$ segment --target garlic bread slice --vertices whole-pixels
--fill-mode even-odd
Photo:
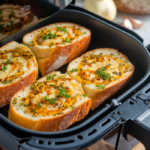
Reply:
[[[25,35],[22,42],[27,45],[28,45],[35,55],[38,61],[39,67],[40,65],[39,70],[42,74],[43,75],[47,74],[57,69],[63,65],[71,61],[83,53],[87,48],[90,42],[91,38],[91,31],[84,27],[73,23],[62,22],[60,23],[56,23],[48,25],[32,32]]]
[[[77,81],[77,82],[82,84],[82,87],[85,93],[88,97],[92,99],[92,102],[91,109],[94,109],[107,99],[109,98],[125,85],[129,80],[133,74],[134,70],[134,66],[133,65],[126,56],[114,49],[106,48],[99,48],[101,49],[96,49],[92,51],[90,51],[79,57],[71,62],[68,67],[67,70],[68,75],[70,76]]]
[[[33,83],[38,75],[38,68],[36,60],[34,56],[34,55],[30,49],[22,44],[21,44],[13,41],[9,43],[0,48],[0,107],[2,107],[9,103],[11,98],[15,93],[29,85]]]
[[[9,112],[9,120],[23,127],[34,130],[41,131],[60,131],[65,129],[75,122],[80,120],[84,118],[88,113],[90,109],[91,103],[91,99],[88,98],[84,93],[80,85],[73,79],[66,74],[62,74],[59,72],[52,72],[52,73],[40,79],[34,83],[23,90],[18,92],[19,93],[15,94],[11,100]]]

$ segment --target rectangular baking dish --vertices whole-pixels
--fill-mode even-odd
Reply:
[[[6,106],[0,109],[0,136],[0,143],[3,147],[9,150],[10,148],[15,149],[51,149],[78,149],[83,148],[90,145],[96,141],[101,138],[115,128],[118,124],[115,119],[109,117],[109,115],[114,109],[114,102],[123,102],[135,92],[147,79],[149,75],[150,67],[150,57],[148,51],[142,42],[142,38],[135,33],[117,25],[85,10],[72,5],[63,10],[33,26],[0,42],[0,46],[1,46],[13,40],[21,42],[23,35],[27,33],[51,23],[60,22],[71,22],[79,24],[86,27],[91,30],[92,34],[91,42],[89,47],[87,51],[92,50],[96,48],[101,48],[105,47],[117,49],[128,57],[135,67],[135,71],[133,76],[129,83],[125,87],[112,97],[106,101],[96,109],[92,111],[82,120],[74,124],[67,129],[63,131],[46,133],[47,132],[39,132],[26,129],[19,126],[11,122],[7,118],[7,113],[9,106]],[[66,72],[67,64],[59,69],[58,70],[62,72]],[[7,143],[8,140],[11,141],[9,145]]]

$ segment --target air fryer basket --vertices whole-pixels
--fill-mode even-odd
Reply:
[[[51,23],[60,22],[71,22],[79,24],[86,27],[91,30],[92,34],[91,42],[88,50],[92,50],[96,48],[101,48],[105,47],[117,49],[128,57],[130,61],[134,64],[135,68],[134,74],[132,78],[125,88],[124,88],[96,109],[92,111],[82,120],[74,124],[67,129],[63,131],[46,133],[47,132],[39,132],[26,129],[19,126],[11,122],[6,118],[9,106],[6,106],[0,109],[0,135],[4,135],[3,138],[0,136],[0,145],[4,146],[9,149],[13,146],[13,149],[38,149],[36,148],[43,149],[45,148],[50,149],[76,149],[83,148],[90,145],[105,135],[112,130],[121,123],[124,121],[119,118],[119,119],[112,118],[110,114],[112,110],[114,110],[115,103],[118,104],[118,102],[123,102],[135,92],[141,84],[145,82],[149,75],[150,65],[150,59],[149,54],[147,50],[139,39],[132,35],[132,32],[128,33],[127,32],[116,27],[114,23],[112,24],[108,23],[103,19],[94,15],[85,13],[77,10],[65,9],[52,16],[41,22],[5,40],[0,43],[1,46],[13,40],[21,42],[23,36],[27,33]],[[62,72],[66,72],[67,64],[59,69],[58,70]],[[9,141],[12,140],[9,145],[6,145],[9,137]]]

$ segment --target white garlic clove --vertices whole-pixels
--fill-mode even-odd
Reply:
[[[123,22],[122,26],[123,26],[131,30],[133,29],[132,23],[131,23],[129,19],[124,16],[123,17]]]
[[[134,28],[136,29],[141,27],[145,24],[143,22],[137,19],[132,18],[130,17],[129,19],[132,24],[133,28]]]

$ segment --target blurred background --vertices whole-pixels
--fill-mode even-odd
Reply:
[[[135,32],[141,36],[144,40],[144,45],[147,46],[150,42],[150,0],[76,0],[76,4],[74,5],[82,7],[105,18],[110,20],[127,28],[134,31]],[[119,143],[118,150],[136,150],[136,148],[132,148],[140,142],[134,138],[132,141],[127,141],[121,136]],[[117,138],[117,133],[114,132],[110,137],[105,139],[106,142],[114,146]],[[98,143],[94,145],[93,144],[92,149],[96,149],[101,148],[97,146],[99,145]],[[137,150],[145,150],[140,148],[140,149]]]
[[[132,30],[133,30],[141,36],[144,40],[144,44],[147,45],[150,43],[149,37],[150,31],[149,24],[150,26],[150,0],[76,0],[76,5],[84,8],[105,18],[113,21]]]

